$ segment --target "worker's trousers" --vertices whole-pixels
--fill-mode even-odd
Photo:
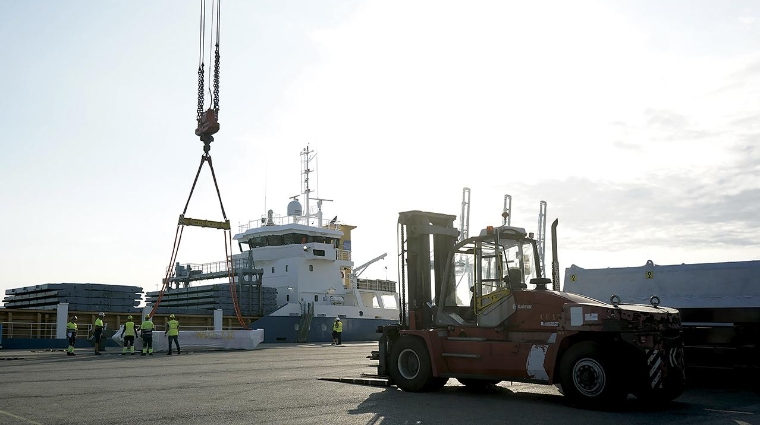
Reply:
[[[176,335],[175,335],[168,336],[168,338],[169,353],[173,352],[172,351],[172,341],[174,341],[178,354],[180,351],[180,346],[178,340],[178,336]]]
[[[148,337],[143,336],[143,344],[142,353],[145,354],[152,354],[153,352],[152,340],[152,336]]]

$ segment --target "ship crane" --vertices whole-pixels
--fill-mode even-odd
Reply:
[[[354,276],[358,278],[368,267],[369,266],[378,261],[384,259],[387,255],[387,253],[383,253],[382,255],[376,257],[369,261],[354,268],[353,273]]]
[[[470,188],[464,186],[463,190],[462,203],[462,207],[460,219],[460,232],[459,239],[460,241],[469,238],[469,229],[470,207]]]
[[[508,194],[504,194],[504,203],[502,216],[503,220],[502,224],[506,226],[511,226],[511,211],[512,197]]]
[[[459,241],[463,241],[469,237],[470,199],[471,192],[469,187],[464,187],[463,189],[461,214],[460,218]],[[469,259],[465,257],[465,259],[458,259],[455,264],[461,277],[457,283],[457,285],[461,285],[464,280],[468,288],[472,286],[473,280],[473,268],[469,261]],[[431,257],[431,264],[433,264],[434,259]]]

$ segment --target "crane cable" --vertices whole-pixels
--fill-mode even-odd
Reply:
[[[221,227],[224,231],[225,256],[231,295],[236,316],[244,329],[249,329],[242,316],[239,305],[234,277],[234,263],[231,256],[232,248],[232,236],[229,228],[229,224],[223,204],[211,157],[208,151],[207,143],[186,203],[177,225],[172,253],[162,284],[162,288],[150,313],[151,318],[155,313],[165,292],[169,288],[174,272],[173,266],[175,263],[186,222],[185,215],[204,163],[208,162],[219,201],[224,222],[227,227]],[[209,92],[211,97],[215,117],[218,119],[219,104],[219,84],[220,62],[219,46],[220,32],[220,0],[212,0],[212,18],[211,31],[216,31],[214,43],[215,47],[213,79],[213,93],[211,89],[211,82],[209,79]],[[201,0],[201,6],[199,30],[198,102],[197,109],[197,117],[199,121],[203,114],[204,103],[205,61],[204,55],[205,45],[206,5],[205,0]]]
[[[218,121],[219,105],[220,60],[220,0],[212,0],[211,13],[211,39],[209,43],[209,61],[213,55],[214,60],[213,67],[213,90],[212,87],[212,78],[208,82],[208,91],[211,98],[211,106],[214,112],[216,118]],[[205,101],[205,70],[206,22],[206,0],[200,0],[201,10],[199,28],[199,46],[198,77],[198,89],[197,120],[200,120],[204,111]],[[211,64],[209,62],[209,75],[212,75]],[[212,47],[215,49],[212,54]]]

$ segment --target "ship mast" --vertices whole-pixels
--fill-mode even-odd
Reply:
[[[333,202],[331,199],[314,198],[317,202],[317,211],[315,214],[311,214],[310,209],[310,203],[311,199],[310,195],[311,191],[309,174],[315,171],[310,168],[310,164],[316,157],[316,153],[312,150],[308,146],[302,150],[301,155],[302,170],[301,173],[303,177],[302,186],[302,193],[305,199],[304,206],[302,212],[302,218],[305,219],[306,225],[310,225],[309,221],[311,217],[316,217],[318,221],[318,227],[323,227],[321,206],[323,201]]]

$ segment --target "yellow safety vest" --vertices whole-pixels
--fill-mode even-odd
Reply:
[[[97,318],[94,324],[96,329],[101,328],[103,327],[103,323],[101,319],[99,318]]]
[[[334,321],[333,331],[340,332],[342,332],[342,328],[343,326],[341,321],[336,321],[335,323]]]
[[[178,332],[179,322],[176,320],[170,320],[168,323],[168,336],[178,336]]]
[[[129,321],[125,323],[125,328],[124,335],[127,336],[134,336],[136,335],[134,322],[130,321]]]
[[[67,325],[67,331],[77,331],[78,328],[76,323],[70,322],[68,322]]]

